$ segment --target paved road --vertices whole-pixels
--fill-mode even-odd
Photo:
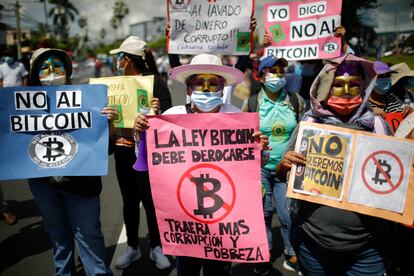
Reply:
[[[0,275],[9,276],[36,276],[53,275],[52,252],[51,245],[49,241],[36,205],[28,188],[27,181],[21,180],[17,181],[2,181],[5,197],[12,211],[16,213],[19,220],[17,224],[12,226],[5,225],[3,221],[0,221]],[[109,175],[103,177],[103,190],[101,196],[101,221],[109,258],[111,262],[125,249],[125,234],[123,230],[122,207],[122,202],[115,174],[113,157],[110,155],[109,170]],[[141,208],[140,244],[143,254],[142,258],[123,271],[114,269],[115,275],[176,275],[175,267],[162,271],[156,269],[153,262],[149,258],[149,242],[147,238],[147,229],[145,217],[145,212]],[[296,275],[293,273],[284,271],[282,267],[283,257],[277,218],[274,218],[274,248],[272,249],[274,257],[273,269],[270,275]],[[185,100],[184,87],[176,82],[169,82],[174,105],[182,104]],[[232,275],[239,276],[253,275],[251,264],[233,264]],[[73,83],[86,82],[88,73],[83,72]],[[82,267],[77,256],[77,275],[84,275]],[[233,97],[233,103],[240,107],[242,101]],[[103,75],[109,75],[110,71],[104,68]],[[174,257],[170,259],[174,264]],[[93,73],[91,69],[89,75]],[[143,271],[149,271],[144,274]]]

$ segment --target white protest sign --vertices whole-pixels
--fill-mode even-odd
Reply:
[[[386,210],[402,213],[405,202],[405,197],[409,181],[409,175],[411,168],[413,147],[412,143],[406,143],[402,142],[396,143],[392,141],[359,135],[357,146],[358,157],[355,161],[349,191],[349,201],[354,203],[366,205]],[[378,145],[381,145],[381,149],[378,149]]]
[[[191,54],[208,53],[238,55],[248,55],[251,49],[252,35],[250,31],[250,22],[253,15],[254,0],[182,0],[168,0],[168,14],[170,29],[168,43],[168,52],[174,54]]]

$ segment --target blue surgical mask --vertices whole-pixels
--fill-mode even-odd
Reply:
[[[14,61],[13,57],[7,56],[4,58],[4,61],[9,65],[11,65]]]
[[[196,105],[197,108],[204,112],[208,112],[212,110],[221,104],[222,104],[222,100],[221,96],[222,92],[223,91],[211,92],[192,91],[191,98],[191,102]]]
[[[391,80],[390,78],[378,78],[375,83],[374,89],[375,91],[376,92],[381,95],[386,95],[387,93],[390,89],[392,85]]]
[[[410,77],[405,83],[405,88],[409,90],[412,90],[414,87],[414,77]]]
[[[283,77],[266,77],[265,86],[269,91],[275,93],[284,88],[287,82],[285,78]]]
[[[121,68],[120,65],[120,60],[118,60],[117,63],[116,68],[118,72],[122,75],[125,75],[126,64],[125,66]]]

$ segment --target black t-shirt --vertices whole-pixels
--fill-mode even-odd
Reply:
[[[87,198],[91,198],[97,196],[101,193],[102,189],[102,182],[100,176],[64,176],[62,177],[44,177],[37,179],[43,184],[52,186],[70,193]]]

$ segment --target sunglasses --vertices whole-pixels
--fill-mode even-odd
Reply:
[[[222,89],[224,85],[224,80],[220,78],[216,77],[208,78],[210,77],[204,77],[206,78],[200,77],[195,77],[190,80],[187,84],[191,89],[193,91],[203,91],[216,92]]]

